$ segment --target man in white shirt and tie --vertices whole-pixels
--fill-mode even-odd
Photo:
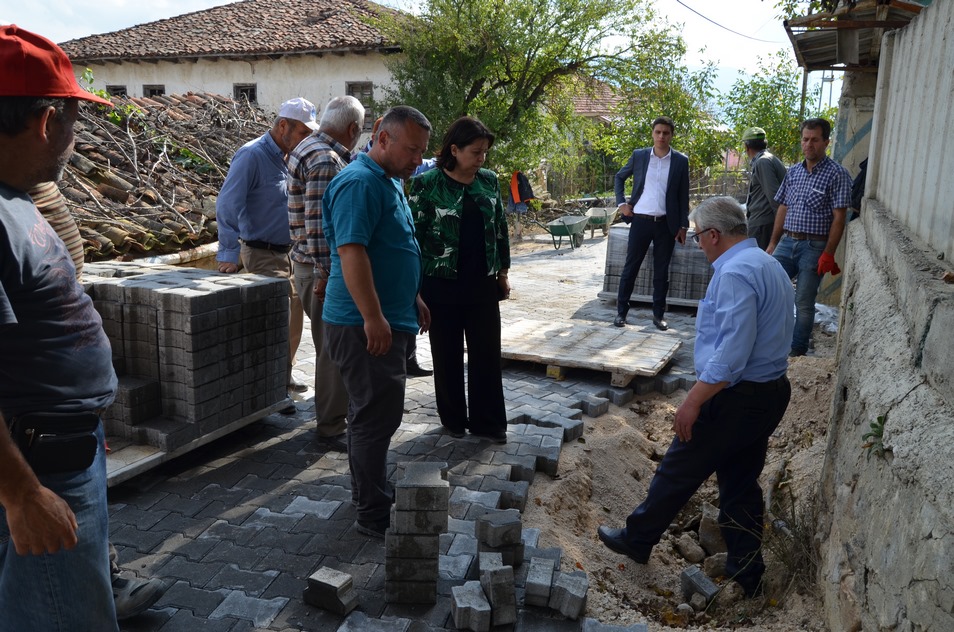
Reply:
[[[615,175],[615,193],[619,212],[624,222],[630,225],[626,258],[619,285],[615,326],[622,327],[626,324],[629,302],[641,264],[649,249],[649,244],[653,244],[653,324],[657,329],[665,330],[669,327],[664,318],[669,282],[669,266],[676,241],[684,244],[688,227],[689,169],[687,156],[671,148],[670,144],[674,131],[674,123],[670,117],[660,116],[652,124],[653,147],[634,150],[627,164]],[[632,194],[626,199],[624,190],[626,181],[631,175],[633,179]]]

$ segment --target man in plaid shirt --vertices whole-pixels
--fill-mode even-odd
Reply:
[[[363,129],[365,110],[359,100],[351,96],[343,96],[330,100],[319,122],[319,131],[306,138],[294,149],[289,158],[288,198],[289,222],[293,244],[291,252],[294,268],[294,282],[306,313],[310,319],[312,336],[316,351],[315,386],[315,404],[318,442],[333,450],[346,452],[346,442],[342,439],[347,427],[348,395],[338,370],[324,349],[322,311],[324,295],[331,264],[329,247],[322,231],[322,197],[329,183],[348,164]]]
[[[775,197],[779,204],[771,241],[766,251],[780,262],[788,275],[796,281],[796,319],[790,356],[806,355],[809,346],[815,311],[815,301],[820,281],[825,273],[837,274],[841,272],[833,257],[843,234],[846,220],[846,209],[850,205],[852,180],[846,169],[826,156],[832,124],[821,118],[805,120],[801,126],[801,147],[805,160],[789,169]]]

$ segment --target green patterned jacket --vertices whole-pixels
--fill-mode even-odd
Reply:
[[[410,180],[408,198],[415,224],[415,232],[422,254],[424,275],[444,279],[457,279],[457,273],[461,216],[463,209],[463,197],[465,189],[475,201],[483,216],[488,276],[492,276],[501,270],[510,268],[509,234],[500,193],[500,185],[494,172],[486,169],[479,170],[474,181],[468,185],[463,185],[446,176],[441,168],[434,168]]]

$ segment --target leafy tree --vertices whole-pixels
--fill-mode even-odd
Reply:
[[[751,77],[741,74],[728,93],[720,101],[724,115],[733,132],[733,138],[738,139],[746,127],[757,126],[765,129],[770,150],[787,163],[793,163],[801,158],[799,133],[802,72],[784,49],[766,58],[759,57],[759,68]],[[816,86],[807,97],[805,118],[827,114],[826,118],[833,115],[829,108],[823,113],[817,112],[817,97],[820,87]]]
[[[598,144],[621,165],[626,161],[634,148],[649,146],[652,141],[652,121],[662,114],[674,119],[676,127],[672,145],[689,156],[691,170],[695,171],[723,163],[723,151],[728,145],[728,135],[720,124],[715,104],[717,94],[713,86],[716,75],[715,63],[711,61],[700,70],[690,71],[683,62],[686,49],[684,42],[674,30],[667,30],[664,37],[657,38],[655,48],[642,50],[643,59],[638,74],[620,74],[615,78],[624,97],[613,125],[602,134]]]
[[[775,0],[774,4],[775,8],[779,10],[779,17],[785,19],[822,12],[827,13],[834,11],[838,4],[838,0]]]
[[[543,157],[567,167],[581,159],[582,140],[593,133],[573,112],[572,99],[582,88],[581,78],[596,78],[618,86],[639,83],[639,78],[652,71],[655,52],[681,46],[672,26],[660,22],[649,0],[425,0],[418,16],[384,15],[376,24],[387,39],[395,42],[403,51],[388,62],[395,88],[386,94],[385,105],[401,102],[417,107],[429,117],[438,131],[433,143],[455,118],[467,114],[479,117],[499,137],[492,154],[499,169],[531,168]]]

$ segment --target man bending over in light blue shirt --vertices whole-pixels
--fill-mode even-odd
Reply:
[[[747,238],[746,218],[742,207],[730,197],[717,197],[704,201],[689,216],[698,229],[694,237],[715,270],[704,299],[699,303],[695,349],[696,382],[675,415],[673,427],[676,434],[650,485],[646,499],[627,519],[625,528],[598,527],[598,535],[607,547],[645,565],[653,547],[700,485],[715,471],[720,491],[720,527],[728,549],[727,572],[750,597],[760,593],[764,564],[760,553],[764,504],[758,478],[764,466],[769,437],[779,424],[789,403],[791,388],[786,376],[787,360],[794,323],[794,290],[783,268],[775,259],[758,248],[755,238]]]

